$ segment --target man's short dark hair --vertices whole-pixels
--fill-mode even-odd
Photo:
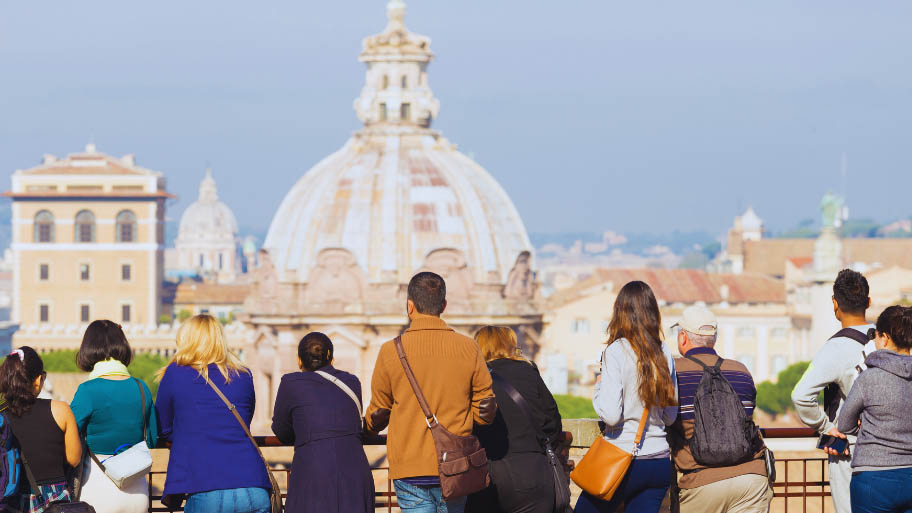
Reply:
[[[109,359],[117,360],[126,365],[130,365],[133,354],[120,325],[108,320],[95,320],[87,328],[76,357],[77,366],[84,371],[91,372],[96,363]]]
[[[840,271],[833,285],[833,296],[841,310],[846,313],[859,315],[864,313],[869,305],[869,286],[867,280],[862,274],[850,269],[845,269]]]
[[[440,276],[432,272],[422,272],[417,274],[410,280],[407,291],[408,299],[412,301],[419,313],[427,315],[439,316],[443,311],[446,303],[446,288],[444,279]]]

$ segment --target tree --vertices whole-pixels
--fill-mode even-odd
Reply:
[[[791,399],[791,394],[793,389],[805,372],[811,362],[799,362],[789,366],[779,373],[777,382],[773,383],[768,381],[761,383],[757,386],[757,393],[756,406],[763,411],[772,415],[778,415],[793,409],[793,405]]]
[[[181,324],[182,323],[188,319],[193,316],[192,312],[186,309],[181,309],[178,313],[178,320]]]

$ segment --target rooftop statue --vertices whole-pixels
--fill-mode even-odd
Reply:
[[[843,218],[844,201],[841,197],[837,196],[830,191],[828,191],[822,200],[820,206],[822,218],[822,225],[824,229],[830,228],[835,229],[839,228],[842,224]]]

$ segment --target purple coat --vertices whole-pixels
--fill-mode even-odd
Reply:
[[[287,513],[374,513],[374,486],[369,465],[361,443],[362,417],[351,398],[336,385],[314,372],[297,372],[283,376],[276,399],[272,427],[277,437],[285,443],[294,444],[295,451],[286,504]],[[361,398],[361,384],[354,375],[328,366],[319,369],[336,377],[347,385]]]

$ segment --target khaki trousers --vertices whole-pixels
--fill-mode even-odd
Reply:
[[[695,488],[685,489],[680,489],[680,513],[768,513],[770,506],[770,502],[773,497],[773,492],[769,484],[767,477],[755,474],[745,474]]]

